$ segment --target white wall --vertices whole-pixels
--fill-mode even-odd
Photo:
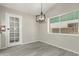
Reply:
[[[48,34],[47,29],[47,21],[46,23],[40,24],[40,28],[41,34],[40,33],[41,38],[40,36],[40,41],[53,45],[57,46],[58,47],[72,51],[79,53],[79,46],[78,48],[79,44],[79,36],[74,36],[64,35],[52,34]],[[53,16],[65,13],[66,12],[68,12],[74,10],[79,9],[79,4],[72,4],[74,3],[68,4],[63,4],[65,3],[61,4],[57,4],[52,7],[47,13],[47,18],[53,17]]]
[[[5,18],[3,17],[5,17],[4,12],[5,14],[5,10],[4,7],[0,6],[0,25],[5,25],[4,22],[5,22]],[[0,34],[0,48],[2,48],[2,46],[5,46],[5,32],[1,33]],[[2,40],[2,38],[3,38],[3,39]]]
[[[0,33],[0,49],[1,47],[1,31]],[[0,27],[1,25],[1,13],[0,15]],[[1,7],[0,9],[0,14],[1,12]]]
[[[1,7],[4,8],[4,14],[3,16],[2,14],[3,18],[5,18],[5,13],[7,13],[5,12],[10,13],[18,15],[21,15],[23,19],[22,20],[22,43],[25,44],[37,41],[37,23],[35,21],[34,17],[30,15],[29,15],[26,13],[25,13],[15,10],[9,8]],[[6,45],[6,41],[5,43],[6,39],[5,33],[1,35],[3,36],[0,40],[2,40],[1,44],[1,48],[4,48]],[[5,22],[5,19],[1,19],[2,20],[4,20],[4,21],[0,22],[5,25],[5,23],[3,22]],[[2,10],[1,12],[3,12]],[[3,42],[4,42],[4,43],[3,44]]]

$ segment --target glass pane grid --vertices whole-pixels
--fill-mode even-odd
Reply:
[[[10,17],[10,43],[17,42],[19,42],[19,18],[14,17]]]
[[[55,18],[51,18],[50,23],[54,23],[59,22],[59,17],[53,17]]]
[[[52,26],[50,25],[50,28],[51,30],[50,31],[52,31],[52,33],[66,33],[66,34],[78,34],[79,33],[79,22],[78,22],[78,19],[79,19],[79,11],[73,12],[58,17],[52,18],[50,19],[50,24],[52,24]],[[53,24],[58,23],[60,26],[58,27],[56,25]],[[74,22],[72,20],[75,20],[76,22]],[[67,21],[69,21],[68,23]],[[59,24],[60,22],[61,24]],[[55,27],[53,28],[53,26]],[[59,19],[60,18],[60,19]],[[66,21],[66,22],[65,21]],[[65,22],[65,23],[64,23]]]

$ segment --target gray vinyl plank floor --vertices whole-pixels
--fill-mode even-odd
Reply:
[[[48,44],[40,42],[36,42],[28,44],[27,44],[16,46],[11,47],[4,49],[0,50],[0,56],[79,56],[79,55],[72,52],[67,51],[56,47],[54,46],[52,46]]]

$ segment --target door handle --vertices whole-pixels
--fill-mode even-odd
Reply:
[[[7,28],[7,30],[10,30],[10,28]]]

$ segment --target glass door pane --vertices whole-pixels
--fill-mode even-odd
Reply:
[[[10,17],[10,43],[13,43],[14,41],[14,17]]]
[[[15,24],[14,22],[15,31],[14,29],[15,33],[15,42],[19,42],[19,18],[15,18]]]

